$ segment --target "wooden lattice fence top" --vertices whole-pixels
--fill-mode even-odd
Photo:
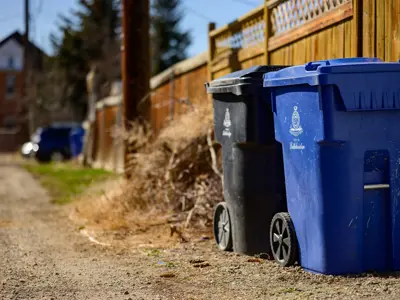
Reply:
[[[249,48],[258,45],[262,45],[265,40],[265,25],[263,12],[262,8],[250,15],[236,22],[229,25],[227,30],[215,36],[215,44],[217,53],[222,52],[226,49],[240,49]]]
[[[352,1],[353,0],[289,0],[285,1],[274,1],[270,8],[271,12],[271,35],[274,36],[280,35],[291,30],[299,27],[305,23],[315,19],[343,5]]]

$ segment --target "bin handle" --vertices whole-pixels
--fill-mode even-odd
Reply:
[[[318,67],[322,65],[327,66],[331,65],[330,64],[330,62],[326,60],[322,60],[320,61],[310,62],[306,64],[305,69],[307,71],[315,71]]]
[[[374,190],[385,189],[389,189],[390,187],[390,185],[388,184],[367,184],[369,185],[364,185],[364,190]]]

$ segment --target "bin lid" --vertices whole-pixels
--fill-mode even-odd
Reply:
[[[305,84],[314,85],[329,84],[329,76],[334,74],[357,73],[397,72],[400,72],[400,63],[388,62],[384,62],[377,58],[345,58],[341,59],[327,60],[311,62],[304,65],[290,67],[274,72],[264,74],[264,87],[270,87],[294,85]]]
[[[206,84],[207,93],[211,94],[222,93],[232,93],[236,95],[249,94],[259,91],[257,90],[262,87],[263,83],[263,75],[266,73],[280,70],[288,66],[271,66],[263,65],[261,66],[256,66],[246,69],[239,71],[234,72],[217,79],[216,79],[211,82]]]

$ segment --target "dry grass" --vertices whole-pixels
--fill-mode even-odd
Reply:
[[[215,157],[220,157],[219,147],[212,141],[213,133],[213,115],[211,105],[205,105],[190,112],[171,122],[160,134],[156,139],[152,140],[148,126],[142,123],[134,124],[133,129],[128,136],[131,147],[130,166],[130,179],[119,183],[95,199],[86,199],[79,204],[76,211],[89,222],[93,221],[110,229],[133,228],[148,228],[164,224],[177,224],[174,230],[179,234],[183,230],[182,227],[204,229],[209,228],[212,222],[212,211],[215,203],[221,201],[222,193],[221,178],[218,169],[220,169]]]

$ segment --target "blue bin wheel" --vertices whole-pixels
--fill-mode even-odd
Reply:
[[[214,230],[214,237],[217,245],[221,250],[226,251],[231,251],[233,247],[231,224],[230,216],[228,207],[225,202],[220,202],[216,207],[214,214],[213,226]]]
[[[297,261],[298,257],[298,245],[296,236],[294,226],[290,217],[289,213],[277,213],[273,218],[271,223],[270,232],[270,238],[271,250],[274,258],[277,263],[284,267],[291,266]]]

